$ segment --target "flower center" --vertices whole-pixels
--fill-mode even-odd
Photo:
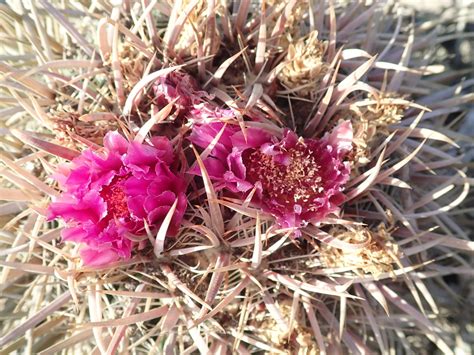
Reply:
[[[123,181],[127,177],[114,177],[110,184],[102,187],[102,190],[100,191],[100,195],[106,203],[107,205],[108,216],[118,218],[122,217],[123,218],[129,217],[130,214],[127,203],[126,195],[123,188]]]
[[[287,151],[282,151],[285,156],[284,162],[276,161],[275,157],[263,153],[259,150],[251,150],[247,156],[244,156],[244,164],[247,169],[247,177],[249,181],[253,183],[260,182],[262,185],[264,197],[270,198],[281,204],[293,209],[297,205],[305,210],[315,210],[313,203],[315,198],[319,196],[323,190],[322,178],[319,173],[320,167],[317,156],[311,146],[299,141],[295,147],[291,148]]]

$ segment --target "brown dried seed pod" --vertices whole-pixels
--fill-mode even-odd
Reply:
[[[304,96],[310,96],[318,90],[318,84],[322,79],[329,69],[329,65],[325,61],[324,57],[327,49],[327,42],[318,39],[318,31],[312,31],[307,38],[301,38],[294,44],[289,44],[288,51],[285,61],[283,62],[282,69],[278,75],[278,78],[283,85],[289,89],[293,89],[295,93]]]
[[[342,250],[325,244],[321,244],[320,259],[323,266],[332,268],[347,267],[354,267],[353,271],[360,274],[369,273],[375,276],[394,270],[394,266],[400,254],[398,246],[393,240],[388,229],[381,223],[376,230],[361,226],[358,226],[349,230],[338,227],[333,228],[330,232],[330,234],[347,243],[367,243],[366,247],[352,251]]]

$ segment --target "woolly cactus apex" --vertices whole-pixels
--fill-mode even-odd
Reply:
[[[463,204],[472,182],[463,152],[473,139],[458,130],[472,102],[470,70],[451,67],[457,48],[472,36],[462,32],[468,9],[450,8],[431,21],[391,1],[279,1],[189,0],[9,1],[0,3],[0,120],[0,176],[0,314],[0,353],[81,354],[149,353],[218,354],[292,354],[429,353],[461,354],[468,323],[459,305],[468,306],[471,269],[467,262],[474,247],[470,241],[471,208]]]

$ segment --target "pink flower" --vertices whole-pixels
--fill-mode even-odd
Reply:
[[[62,240],[84,244],[80,251],[84,265],[102,265],[122,259],[128,259],[137,240],[146,240],[144,222],[148,224],[151,230],[157,230],[177,198],[177,205],[168,230],[169,235],[175,234],[179,228],[187,203],[184,179],[171,171],[170,166],[173,160],[173,152],[170,142],[165,137],[152,137],[151,145],[134,142],[130,143],[117,132],[108,132],[104,139],[104,152],[86,150],[68,165],[60,166],[54,177],[60,184],[63,190],[62,195],[48,206],[48,219],[62,218],[68,226],[61,231]]]
[[[318,223],[331,213],[339,212],[338,206],[344,201],[343,188],[349,177],[350,170],[349,163],[342,160],[352,148],[352,126],[348,120],[338,126],[329,134],[320,139],[302,139],[290,130],[285,130],[282,137],[275,137],[261,129],[247,128],[245,136],[239,127],[218,122],[194,127],[190,140],[199,147],[206,148],[222,130],[222,135],[204,163],[210,177],[216,184],[216,188],[229,190],[244,198],[253,188],[257,189],[252,202],[264,211],[273,215],[280,226],[286,228],[300,228],[310,222]]]

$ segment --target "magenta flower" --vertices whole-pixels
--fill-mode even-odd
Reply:
[[[157,230],[177,198],[177,205],[168,230],[169,235],[175,234],[179,228],[187,203],[185,192],[185,183],[182,177],[172,172],[170,166],[173,160],[173,152],[170,142],[165,137],[152,137],[151,145],[134,142],[130,143],[117,132],[108,132],[104,139],[104,152],[86,150],[69,164],[59,167],[55,176],[63,190],[62,195],[50,204],[48,210],[48,219],[62,218],[68,226],[61,231],[62,240],[84,244],[79,252],[85,265],[103,265],[117,260],[130,258],[133,247],[139,240],[146,241],[144,221],[148,224],[151,230]]]
[[[302,139],[290,130],[285,130],[282,137],[275,137],[261,129],[247,128],[245,136],[239,127],[218,122],[194,127],[190,140],[199,147],[206,148],[223,129],[221,137],[204,163],[209,175],[219,189],[228,189],[244,198],[254,187],[256,191],[252,202],[258,207],[274,216],[281,227],[288,228],[303,228],[308,222],[317,223],[324,219],[328,214],[337,212],[340,204],[344,201],[343,188],[349,177],[350,170],[349,163],[342,160],[352,148],[352,127],[350,122],[346,121],[335,128],[332,132],[321,139]]]

